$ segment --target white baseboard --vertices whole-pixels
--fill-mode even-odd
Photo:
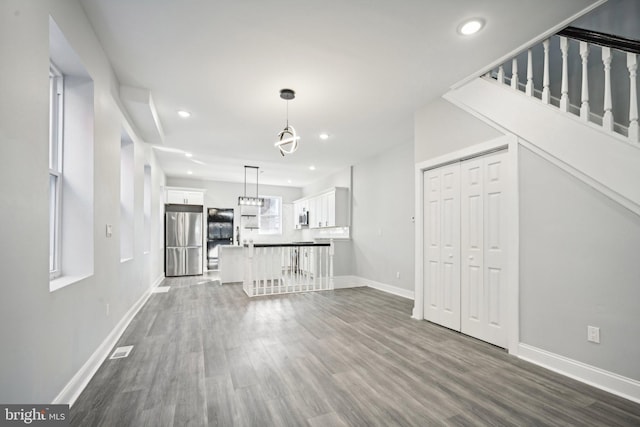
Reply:
[[[72,406],[81,393],[95,374],[101,365],[108,356],[110,351],[117,342],[138,312],[145,304],[151,294],[151,290],[160,284],[164,279],[164,275],[160,275],[135,303],[123,317],[100,345],[75,375],[71,379],[58,395],[54,399],[52,404],[68,404]]]
[[[635,402],[640,403],[640,382],[596,367],[525,344],[520,343],[518,350],[518,357],[527,361],[611,393]]]
[[[367,286],[379,290],[405,298],[414,300],[414,291],[405,289],[399,287],[378,282],[357,276],[334,276],[334,289],[350,288]]]
[[[165,278],[164,274],[162,272],[153,282],[150,287],[150,288],[154,288],[159,286]]]

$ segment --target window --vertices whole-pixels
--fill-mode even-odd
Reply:
[[[134,144],[123,129],[121,140],[120,163],[120,254],[121,262],[129,260],[133,258],[134,239]]]
[[[264,204],[260,209],[258,217],[259,230],[259,234],[266,235],[271,235],[282,234],[282,197],[261,196],[264,198]]]
[[[50,279],[60,276],[60,231],[62,172],[63,116],[63,76],[54,64],[50,62],[49,77],[49,181],[49,265]]]
[[[143,199],[144,219],[144,253],[146,254],[151,251],[151,188],[151,165],[144,165],[144,195]]]
[[[54,291],[92,275],[94,270],[94,83],[88,72],[56,23],[49,17],[49,120],[49,207],[48,211],[49,233],[49,269],[50,273],[49,290]]]

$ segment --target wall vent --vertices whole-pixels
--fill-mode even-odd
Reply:
[[[119,347],[116,348],[113,353],[110,357],[110,359],[117,359],[124,358],[128,357],[130,353],[133,348],[132,344],[131,346],[127,346]]]

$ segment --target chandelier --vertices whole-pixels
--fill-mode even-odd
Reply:
[[[295,98],[295,92],[290,89],[282,89],[280,92],[280,97],[287,101],[286,118],[286,126],[278,135],[279,140],[274,143],[274,146],[278,148],[283,156],[294,153],[298,147],[298,142],[300,138],[293,127],[289,125],[288,118],[288,102]]]
[[[259,197],[258,196],[258,181],[259,167],[255,166],[250,166],[244,165],[244,196],[238,196],[238,205],[241,206],[260,206],[260,207],[264,205],[264,199]],[[247,184],[247,169],[255,169],[256,175],[256,197],[247,196],[246,190]]]

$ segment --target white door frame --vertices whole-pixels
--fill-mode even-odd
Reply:
[[[501,149],[507,149],[509,161],[509,176],[507,201],[508,221],[507,225],[508,263],[508,281],[510,285],[508,289],[508,350],[510,354],[517,355],[519,342],[519,220],[518,167],[518,138],[513,135],[505,135],[498,138],[422,162],[415,164],[415,228],[416,232],[415,247],[415,280],[414,303],[412,318],[424,320],[424,276],[423,265],[424,232],[423,228],[424,214],[423,210],[424,196],[423,174],[425,170],[431,169],[451,163],[478,156]]]

